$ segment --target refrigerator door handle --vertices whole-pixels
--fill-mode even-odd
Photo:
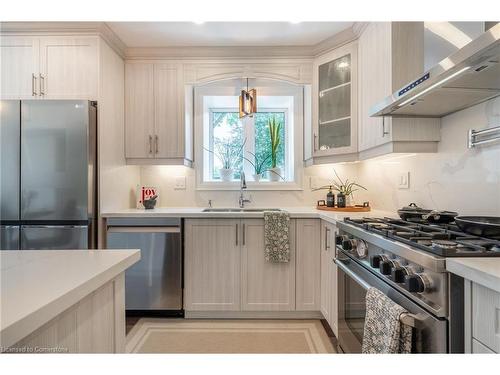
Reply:
[[[85,225],[22,225],[21,228],[54,228],[59,229],[59,228],[63,229],[80,228],[86,228],[89,226]]]

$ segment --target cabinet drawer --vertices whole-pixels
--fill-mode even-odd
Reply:
[[[472,318],[473,322],[472,327],[472,336],[476,339],[484,344],[495,352],[500,352],[500,293],[475,283],[472,283]]]
[[[478,341],[474,339],[472,341],[472,353],[475,354],[497,354],[491,350],[487,347]]]

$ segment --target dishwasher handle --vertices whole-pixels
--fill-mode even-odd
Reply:
[[[180,227],[150,227],[118,226],[109,226],[107,229],[108,233],[180,233],[181,231]]]

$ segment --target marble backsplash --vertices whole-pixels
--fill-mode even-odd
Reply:
[[[480,129],[500,125],[500,97],[453,114],[442,119],[441,136],[438,153],[405,155],[397,154],[365,161],[359,163],[313,166],[303,170],[303,191],[248,191],[253,201],[248,207],[313,206],[318,199],[324,199],[326,191],[312,191],[310,187],[325,184],[333,177],[333,167],[340,175],[357,181],[368,188],[368,192],[360,191],[355,197],[356,204],[367,200],[375,208],[392,211],[413,202],[423,207],[457,211],[462,214],[476,214],[500,216],[500,143],[471,149],[467,149],[467,133],[469,128]],[[212,200],[214,207],[237,206],[239,191],[204,191],[196,190],[194,170],[188,168],[175,166],[142,166],[140,170],[140,184],[158,186],[160,193],[160,206],[207,206],[208,200]],[[410,176],[409,189],[398,189],[398,175],[408,172]],[[175,180],[177,176],[186,176],[186,190],[175,190]]]

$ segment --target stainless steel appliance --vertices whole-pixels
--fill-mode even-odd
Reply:
[[[181,220],[174,218],[108,218],[107,223],[107,249],[124,249],[129,248],[141,250],[141,260],[126,271],[125,276],[125,286],[126,296],[125,301],[127,313],[131,315],[135,313],[141,314],[182,315],[182,251]]]
[[[497,23],[481,35],[460,49],[443,60],[435,66],[399,89],[394,93],[377,104],[370,110],[371,116],[396,116],[441,117],[500,95],[500,23]]]
[[[464,313],[463,302],[464,284],[463,279],[447,272],[445,266],[447,257],[462,257],[466,256],[491,257],[500,256],[500,241],[472,236],[463,232],[454,224],[434,224],[409,222],[398,219],[386,218],[369,218],[355,219],[347,218],[342,222],[338,222],[339,234],[336,239],[339,296],[338,309],[338,318],[339,346],[344,352],[355,353],[361,351],[364,323],[366,290],[370,287],[375,287],[409,311],[410,325],[414,327],[413,351],[420,353],[461,353],[464,349]]]
[[[97,191],[96,187],[97,165],[96,129],[97,125],[97,103],[77,100],[1,100],[0,105],[1,138],[0,213],[1,235],[0,250],[29,249],[75,249],[96,248]]]

